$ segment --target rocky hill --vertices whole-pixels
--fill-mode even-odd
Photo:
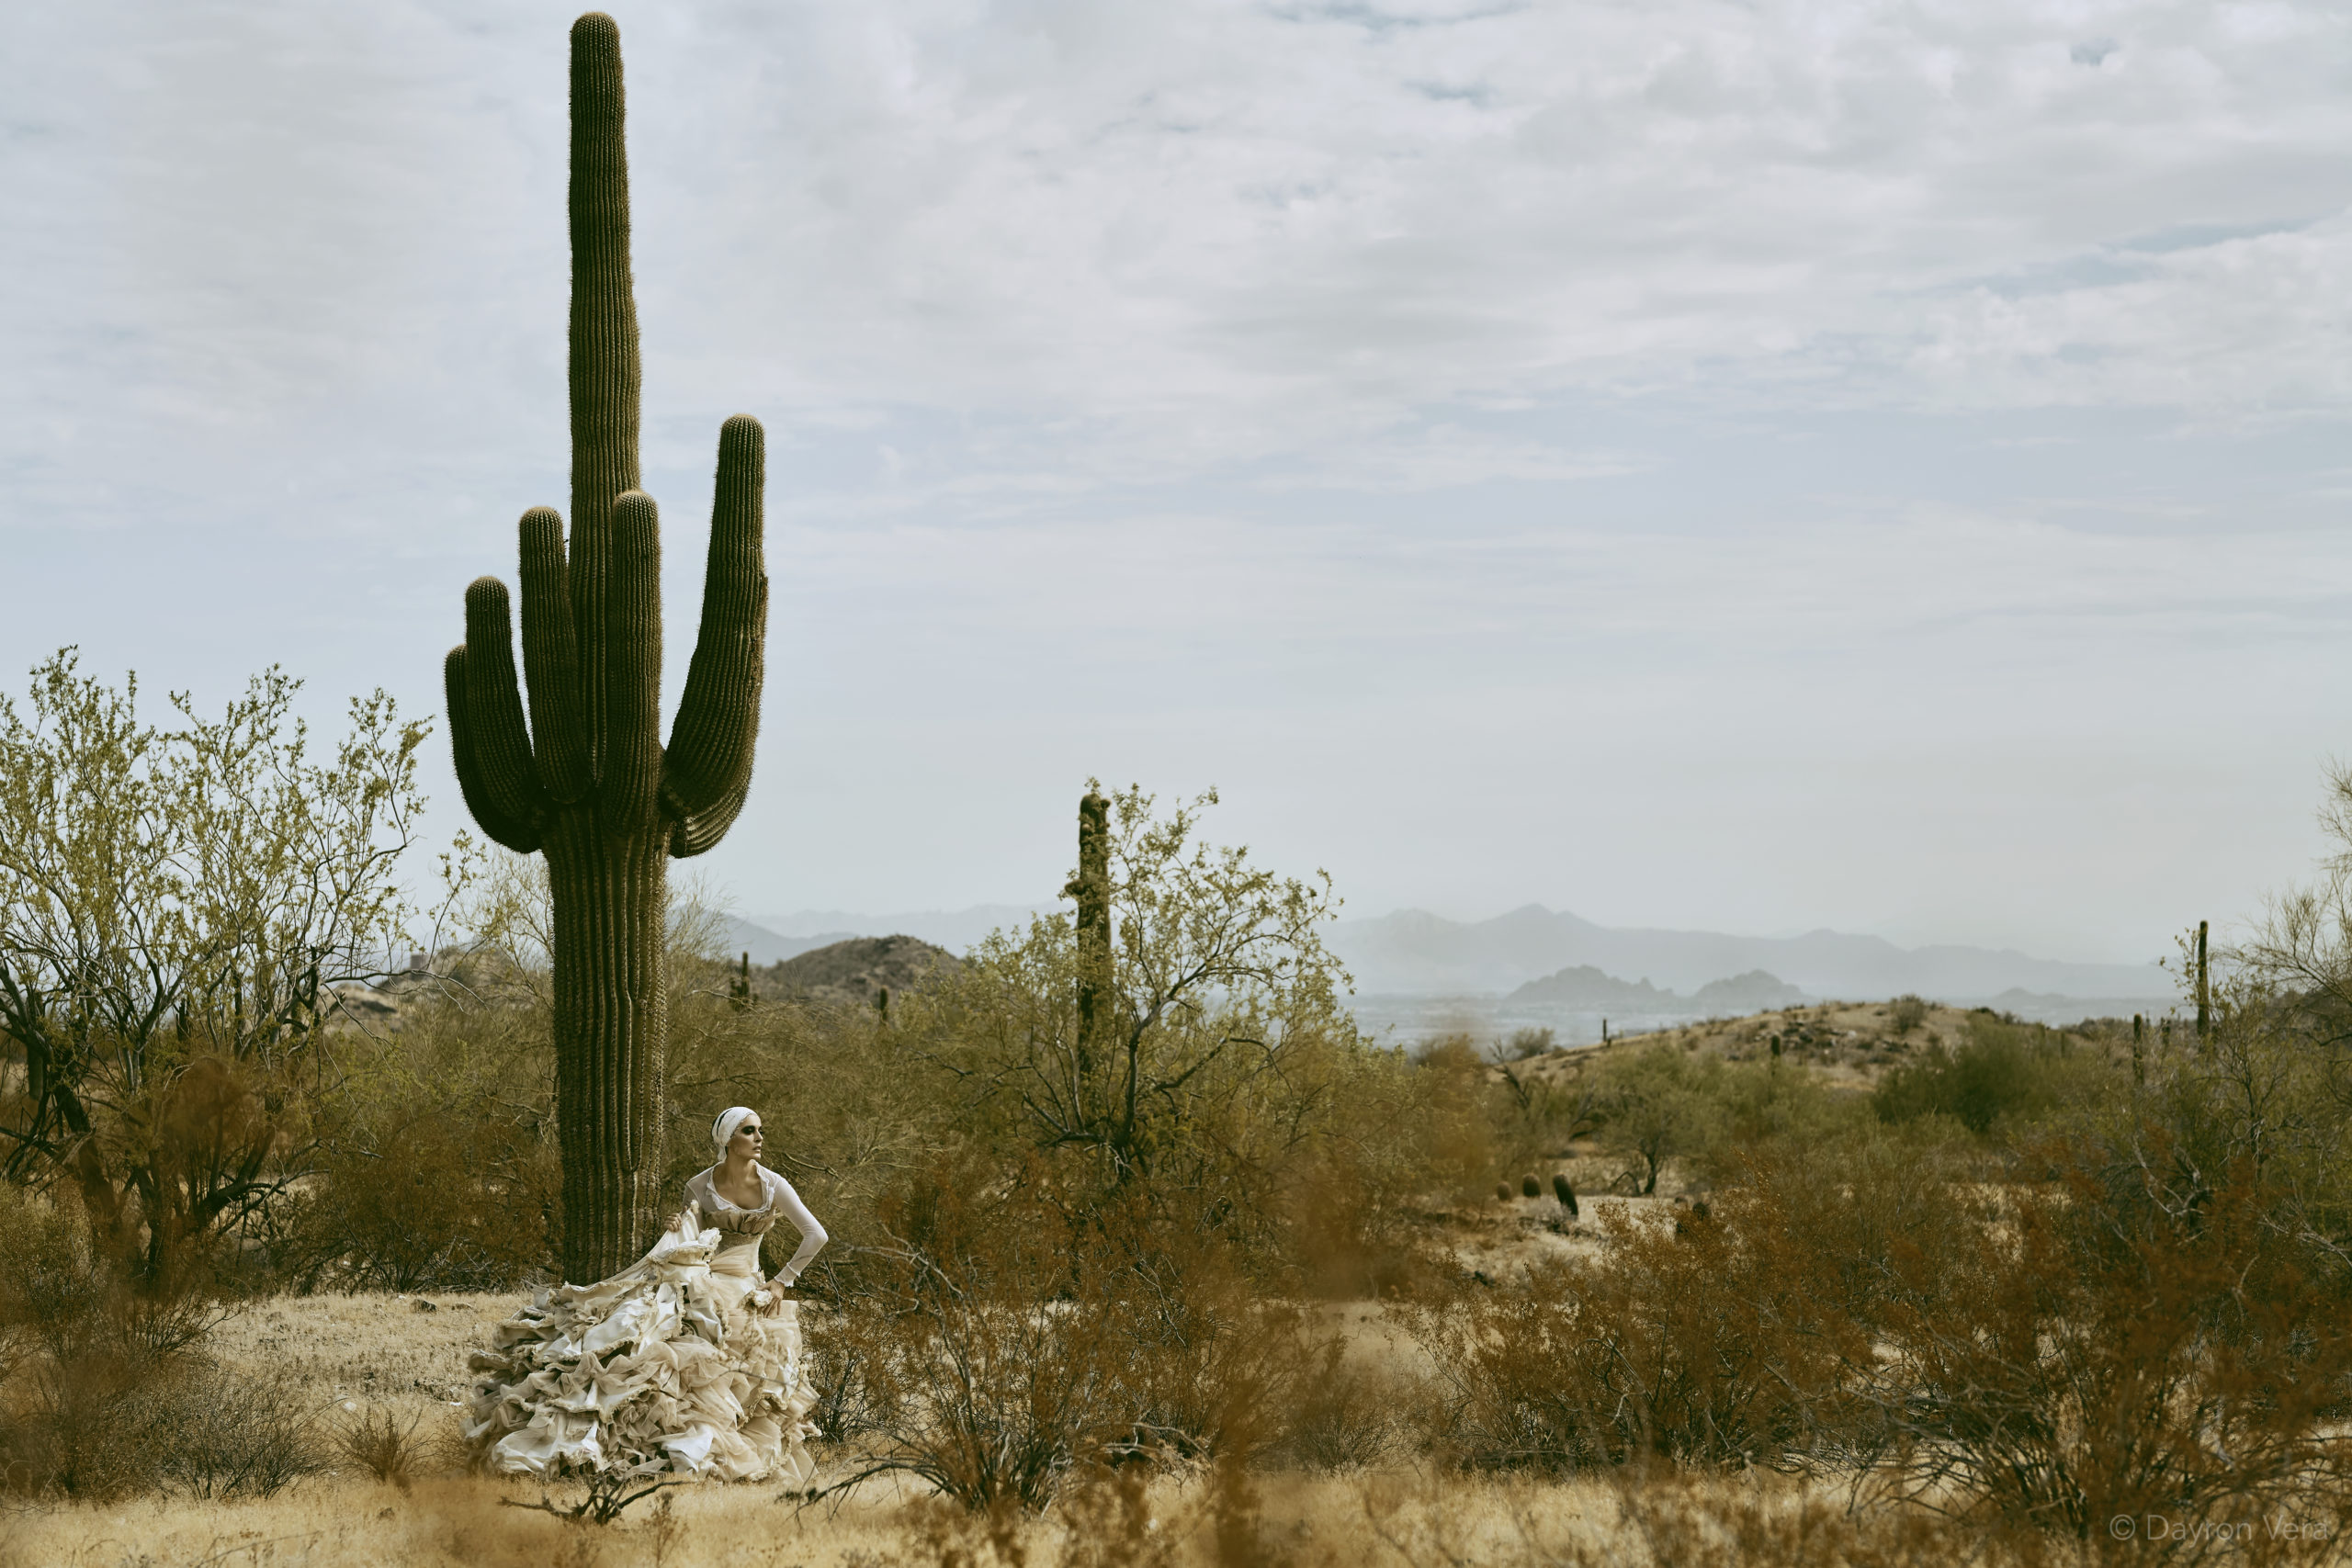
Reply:
[[[945,950],[907,934],[859,938],[836,942],[752,971],[754,990],[763,997],[835,1006],[874,1007],[884,989],[894,995],[917,990],[961,969],[964,961]]]

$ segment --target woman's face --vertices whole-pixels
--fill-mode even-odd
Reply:
[[[763,1151],[763,1134],[759,1119],[754,1115],[744,1120],[730,1137],[727,1152],[729,1159],[758,1162]]]

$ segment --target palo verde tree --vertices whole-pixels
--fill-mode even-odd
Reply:
[[[1238,1194],[1276,1176],[1290,1157],[1330,1131],[1349,1081],[1367,1066],[1343,1000],[1348,976],[1318,935],[1337,908],[1328,876],[1287,878],[1251,863],[1244,848],[1218,848],[1198,841],[1199,812],[1217,799],[1213,791],[1161,818],[1139,787],[1103,796],[1091,787],[1080,807],[1080,866],[1064,891],[1078,908],[989,937],[930,1007],[934,1057],[971,1086],[1012,1137],[1048,1156],[1076,1155],[1104,1187],[1218,1188]]]
[[[30,1187],[70,1182],[89,1213],[158,1283],[184,1244],[199,1245],[268,1200],[301,1165],[304,1110],[333,1076],[322,1029],[342,1004],[338,985],[378,982],[413,935],[415,919],[396,871],[423,807],[414,759],[428,728],[401,719],[384,693],[351,703],[351,728],[327,761],[314,758],[291,707],[299,682],[272,668],[215,718],[199,716],[185,694],[171,697],[181,722],[164,729],[140,721],[134,683],[119,692],[81,673],[69,649],[39,667],[25,707],[0,697],[0,1178]],[[459,893],[472,861],[463,841],[445,863]]]
[[[507,590],[495,578],[478,579],[466,592],[466,642],[447,655],[445,674],[455,765],[469,808],[488,836],[520,853],[545,852],[553,907],[551,952],[558,1118],[566,1209],[562,1268],[571,1280],[601,1279],[638,1255],[659,1224],[666,1010],[664,938],[668,861],[714,848],[741,810],[750,784],[763,677],[766,598],[762,520],[763,436],[758,422],[739,414],[721,427],[701,628],[668,746],[659,736],[661,634],[658,519],[654,502],[639,490],[639,356],[630,265],[622,65],[616,22],[592,12],[571,28],[570,228],[572,270],[569,367],[572,453],[571,538],[552,508],[532,508],[520,520],[521,631],[529,720],[514,665]]]

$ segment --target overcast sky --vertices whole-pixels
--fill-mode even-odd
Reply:
[[[623,5],[650,487],[663,504],[673,697],[690,649],[718,423],[750,411],[769,429],[770,673],[752,803],[707,868],[745,909],[941,908],[1051,895],[1073,859],[1072,805],[1090,773],[1176,795],[1220,787],[1211,831],[1283,869],[1329,868],[1353,916],[1414,905],[1468,919],[1536,900],[1605,922],[1991,942],[2061,958],[2144,960],[2196,918],[2239,919],[2312,862],[2324,763],[2352,750],[2352,15],[2339,5],[1911,3],[796,4]],[[0,68],[0,671],[75,642],[88,669],[219,701],[271,661],[305,677],[315,716],[377,684],[430,713],[469,578],[514,574],[514,518],[532,503],[566,505],[565,6],[497,2],[14,4]],[[441,740],[428,767],[444,829],[459,820]]]

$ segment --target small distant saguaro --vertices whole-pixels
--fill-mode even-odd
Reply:
[[[1079,870],[1064,891],[1077,901],[1076,932],[1078,968],[1077,1003],[1080,1059],[1082,1070],[1091,1071],[1110,1022],[1112,985],[1108,801],[1091,788],[1079,805]]]
[[[605,1278],[641,1253],[661,1225],[667,861],[714,848],[741,811],[749,789],[760,708],[767,596],[763,558],[763,434],[757,421],[738,414],[721,427],[701,626],[667,747],[659,735],[662,644],[657,509],[639,487],[639,353],[633,294],[622,64],[616,23],[592,12],[571,27],[569,214],[572,275],[569,335],[571,532],[552,508],[532,508],[519,523],[523,683],[518,686],[507,590],[497,578],[480,578],[466,591],[466,641],[446,658],[445,681],[455,765],[468,807],[487,836],[517,852],[545,852],[553,900],[553,1032],[564,1202],[563,1273],[576,1283]]]
[[[2211,1013],[2208,961],[2209,921],[2199,919],[2195,942],[2195,978],[2196,1030],[2199,1050],[2203,1049],[2209,1040],[2211,1032]]]

